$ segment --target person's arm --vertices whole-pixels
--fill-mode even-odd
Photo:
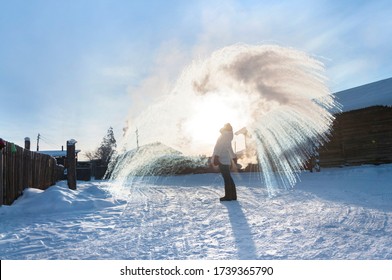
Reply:
[[[221,153],[222,145],[221,140],[220,142],[220,137],[217,141],[215,146],[214,149],[212,157],[212,161],[213,165],[218,165],[220,164],[219,157]]]
[[[236,158],[236,154],[234,152],[232,148],[232,147],[231,143],[229,147],[229,152],[231,159],[235,160],[234,159]]]
[[[215,165],[219,165],[220,164],[219,157],[220,156],[214,155],[213,158],[213,164]]]

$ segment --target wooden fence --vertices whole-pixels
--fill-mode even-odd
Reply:
[[[0,205],[9,205],[22,194],[23,190],[28,187],[40,189],[44,190],[50,186],[54,185],[64,171],[62,166],[57,165],[56,161],[53,157],[24,149],[7,141],[6,146],[1,152],[0,159]]]

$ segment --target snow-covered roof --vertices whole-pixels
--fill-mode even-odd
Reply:
[[[343,112],[379,105],[392,106],[392,78],[386,79],[371,83],[349,89],[334,93],[338,102],[343,105]]]
[[[67,151],[65,150],[48,150],[46,151],[38,151],[38,153],[49,155],[53,157],[66,157],[67,153]],[[82,150],[75,150],[75,153],[77,154]]]

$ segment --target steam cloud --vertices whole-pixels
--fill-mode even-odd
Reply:
[[[296,174],[314,151],[314,147],[321,145],[328,140],[331,125],[334,119],[333,113],[339,111],[339,107],[327,87],[323,64],[305,53],[294,49],[271,45],[252,46],[243,44],[236,44],[216,51],[207,59],[195,61],[183,70],[172,91],[163,94],[159,101],[153,104],[147,109],[133,122],[138,128],[144,144],[159,141],[188,154],[210,154],[214,143],[200,140],[197,136],[201,136],[212,131],[207,129],[214,124],[213,131],[217,132],[222,124],[229,121],[238,130],[245,126],[248,133],[247,147],[254,152],[247,155],[256,158],[261,168],[262,183],[267,187],[272,195],[282,188],[286,189],[291,187],[297,182]],[[130,133],[128,143],[135,143]],[[250,162],[245,157],[244,162]]]

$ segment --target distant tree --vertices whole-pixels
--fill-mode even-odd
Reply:
[[[117,146],[112,127],[110,127],[107,132],[102,141],[101,144],[95,151],[91,152],[87,152],[86,151],[85,156],[91,160],[101,160],[102,165],[103,164],[107,164],[109,163],[111,158],[115,152]]]
[[[95,157],[94,152],[90,151],[88,151],[84,153],[85,157],[86,157],[91,161],[95,159]]]

